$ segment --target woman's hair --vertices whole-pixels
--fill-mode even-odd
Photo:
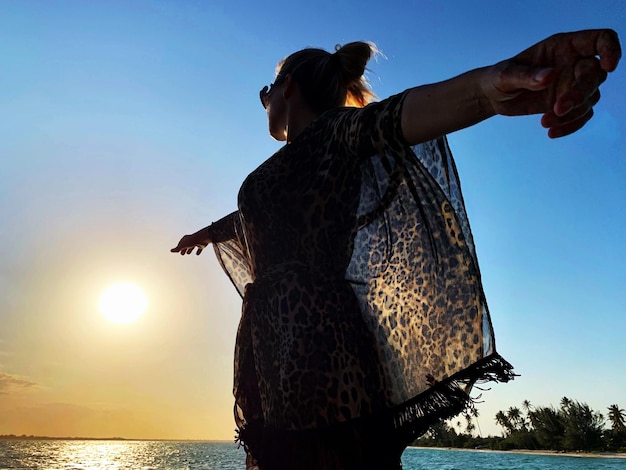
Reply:
[[[303,99],[313,112],[319,115],[329,109],[342,106],[364,106],[375,98],[364,76],[367,64],[370,58],[378,53],[373,43],[359,41],[346,44],[342,46],[337,45],[333,54],[324,50],[315,48],[309,48],[293,53],[279,63],[277,68],[278,76],[285,76],[290,73],[293,79],[299,86]]]

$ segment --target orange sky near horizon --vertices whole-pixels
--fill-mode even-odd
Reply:
[[[132,254],[133,266],[123,260],[131,254],[106,250],[108,233],[87,238],[101,248],[95,250],[86,246],[84,240],[72,240],[72,253],[66,253],[60,246],[46,255],[39,266],[32,266],[26,279],[16,279],[18,289],[23,281],[38,295],[29,297],[20,308],[29,313],[3,325],[6,338],[0,346],[1,351],[21,351],[26,353],[0,356],[0,364],[9,362],[24,375],[0,373],[0,434],[37,435],[56,437],[113,437],[155,439],[232,439],[234,435],[232,420],[232,360],[233,340],[238,320],[239,299],[230,283],[220,271],[210,249],[205,257],[183,259],[168,252],[168,247],[144,242],[142,252]],[[132,281],[145,290],[149,306],[140,318],[129,324],[115,324],[103,316],[97,307],[100,296],[109,285],[121,281]],[[189,284],[191,272],[198,282]],[[206,284],[215,284],[216,288],[207,290]]]

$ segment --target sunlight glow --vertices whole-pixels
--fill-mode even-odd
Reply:
[[[147,305],[147,300],[145,295],[141,288],[132,283],[116,283],[107,288],[100,298],[99,305],[100,311],[109,321],[120,324],[130,323],[138,319],[143,313]]]

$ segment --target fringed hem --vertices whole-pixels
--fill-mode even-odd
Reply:
[[[319,458],[334,459],[337,454],[328,454],[331,442],[341,442],[345,452],[354,455],[358,447],[371,445],[370,440],[382,445],[392,455],[400,455],[404,449],[436,423],[462,413],[467,408],[473,406],[474,400],[469,394],[473,385],[492,381],[499,382],[507,382],[515,377],[512,365],[495,353],[444,380],[437,382],[431,377],[429,381],[432,385],[429,389],[400,405],[380,414],[360,418],[320,429],[297,431],[287,431],[268,428],[261,422],[240,422],[235,441],[247,451],[249,457],[253,456],[261,462],[289,458],[285,454],[285,448],[293,448],[296,454],[307,455],[305,460]],[[262,463],[261,468],[274,468],[273,464],[265,466]],[[382,446],[377,446],[380,452]],[[282,468],[279,464],[275,468]]]
[[[468,407],[473,405],[473,400],[469,393],[473,385],[477,383],[493,382],[508,382],[518,375],[513,373],[513,366],[496,353],[494,353],[469,367],[440,382],[430,381],[433,383],[432,387],[408,401],[396,407],[391,410],[393,426],[400,440],[407,445],[426,432],[430,426],[440,421],[458,415]]]

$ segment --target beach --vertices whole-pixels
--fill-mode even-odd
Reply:
[[[580,451],[570,452],[563,451],[543,450],[516,449],[508,450],[480,449],[450,448],[452,447],[433,447],[411,446],[411,448],[422,449],[434,449],[450,451],[463,451],[468,452],[491,453],[516,454],[524,454],[552,456],[562,456],[586,458],[613,458],[626,459],[626,453],[598,452],[584,452]]]

